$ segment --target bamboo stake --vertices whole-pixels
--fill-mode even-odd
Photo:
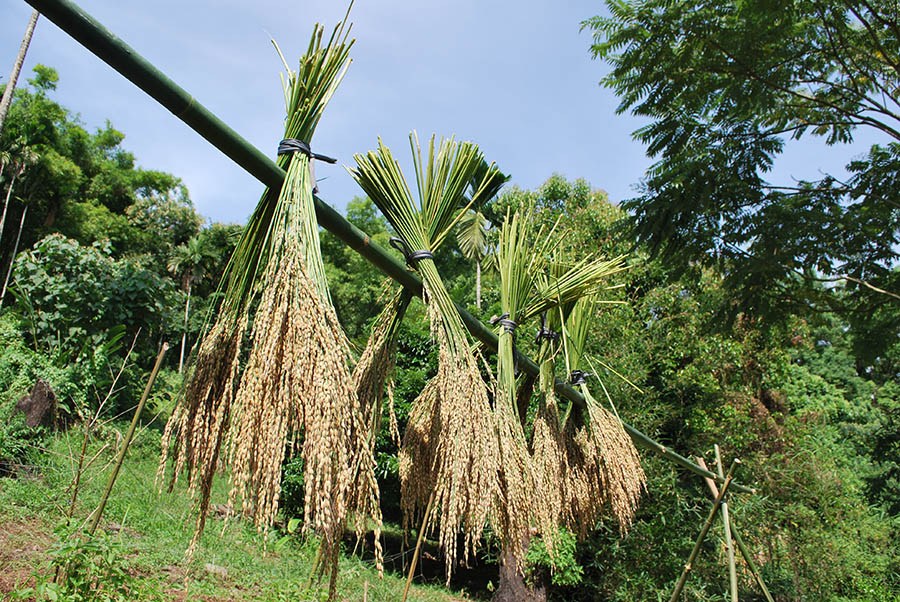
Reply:
[[[723,498],[731,484],[733,477],[733,473],[736,467],[740,463],[740,459],[735,459],[732,463],[724,480],[723,486],[716,498],[692,550],[674,590],[674,591],[668,602],[675,602],[680,594],[685,584],[694,562],[698,556],[701,545],[709,530],[716,515]]]
[[[739,533],[734,527],[733,522],[730,526],[735,541],[750,570],[761,589],[768,602],[774,602],[773,598],[769,592],[759,572],[759,570],[752,558],[750,553],[743,541]]]
[[[729,516],[727,499],[723,498],[721,506],[721,511],[725,535],[726,548],[729,571],[729,581],[731,597],[731,602],[738,602],[738,592],[734,548],[731,536],[730,521]],[[716,466],[719,476],[723,476],[723,468],[719,446],[715,443],[714,447]]]
[[[132,439],[141,414],[162,363],[163,358],[168,348],[168,343],[164,342],[159,352],[153,369],[144,390],[123,443],[114,467],[109,479],[106,489],[96,510],[89,531],[90,536],[94,534],[99,523],[104,509],[123,463],[124,458]]]
[[[412,558],[410,567],[401,602],[406,602],[408,594],[414,575],[418,558],[423,540],[429,515],[431,511],[435,496],[433,491],[430,496],[424,513],[421,527],[418,534],[416,547]]]
[[[729,518],[729,530],[752,574],[757,583],[760,587],[768,602],[774,602],[759,572],[758,568],[752,558],[739,533],[734,526],[733,519]],[[718,489],[715,483],[711,479],[705,478],[706,483],[714,497],[718,497]],[[705,461],[699,457],[694,457],[698,464],[706,469]]]

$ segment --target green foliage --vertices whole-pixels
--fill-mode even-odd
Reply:
[[[113,259],[110,255],[110,248],[105,245],[85,247],[60,235],[51,235],[36,244],[33,250],[22,253],[17,259],[15,275],[16,307],[28,324],[28,333],[37,347],[43,350],[58,349],[71,352],[81,348],[88,340],[96,345],[106,337],[106,332],[122,324],[131,335],[142,329],[145,337],[159,332],[171,306],[172,282],[162,278],[140,258]]]
[[[637,197],[623,204],[634,216],[634,232],[679,275],[701,264],[718,267],[737,302],[730,310],[775,321],[811,306],[842,312],[865,343],[856,346],[857,357],[872,364],[897,339],[897,298],[876,289],[897,292],[900,279],[897,267],[900,216],[892,199],[900,169],[900,114],[896,110],[900,53],[900,23],[894,6],[886,2],[797,0],[786,4],[769,0],[710,2],[697,1],[628,0],[607,2],[611,17],[594,17],[583,24],[595,33],[594,55],[610,63],[613,71],[603,80],[621,99],[620,109],[651,119],[634,135],[658,161],[647,173]],[[765,178],[785,146],[784,137],[818,136],[830,145],[851,142],[856,128],[870,128],[893,140],[848,164],[849,179],[828,175],[817,181],[773,182]],[[837,281],[838,286],[822,287],[821,279]]]
[[[542,538],[533,538],[525,559],[528,565],[526,572],[532,579],[536,578],[538,573],[542,571],[548,571],[553,585],[563,587],[570,587],[580,585],[583,580],[583,569],[578,563],[575,556],[577,539],[573,534],[563,529],[554,535],[552,553],[548,550]]]
[[[135,599],[134,580],[128,572],[124,560],[126,548],[118,539],[109,537],[105,532],[99,531],[92,536],[87,532],[74,531],[63,524],[55,530],[59,542],[48,551],[51,569],[33,574],[37,584],[14,592],[14,599],[28,600],[34,598],[38,600],[78,602],[124,602]],[[140,597],[144,600],[151,599],[147,591],[142,591]],[[61,575],[62,579],[54,580],[55,573]]]

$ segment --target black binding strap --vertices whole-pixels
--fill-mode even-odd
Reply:
[[[408,266],[414,268],[416,263],[423,259],[434,259],[433,254],[427,250],[420,250],[410,251],[409,247],[405,241],[397,237],[391,237],[389,241],[390,245],[402,253]]]
[[[337,160],[334,158],[312,152],[309,143],[302,140],[289,138],[281,141],[278,147],[277,155],[291,154],[295,152],[301,152],[312,159],[334,164]]]
[[[503,328],[504,332],[510,334],[512,338],[512,350],[514,362],[514,372],[515,376],[519,376],[519,355],[515,341],[515,330],[518,325],[516,321],[510,320],[508,311],[500,316],[493,316],[489,321],[491,325],[495,325],[499,323]]]
[[[572,370],[569,377],[569,381],[571,385],[575,386],[587,383],[587,378],[593,376],[593,373],[585,372],[581,370]]]
[[[536,335],[535,343],[540,343],[541,339],[546,339],[552,341],[560,340],[560,333],[546,327],[547,321],[546,311],[541,314],[541,325]]]
[[[505,313],[500,316],[493,316],[490,320],[490,325],[495,325],[499,323],[504,329],[504,332],[514,334],[515,330],[518,325],[515,321],[509,319],[509,313]]]

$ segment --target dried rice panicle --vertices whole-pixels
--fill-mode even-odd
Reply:
[[[431,508],[426,520],[439,519],[439,540],[444,551],[448,578],[459,556],[457,536],[464,534],[463,558],[468,558],[481,536],[498,491],[497,471],[500,464],[500,451],[487,388],[468,343],[467,333],[435,266],[431,252],[439,247],[467,208],[460,209],[460,202],[469,180],[481,161],[481,154],[474,144],[442,140],[436,153],[433,137],[430,144],[427,164],[423,161],[417,138],[412,133],[410,140],[418,186],[418,202],[413,201],[409,188],[389,149],[380,140],[378,150],[354,157],[358,167],[350,172],[398,233],[408,255],[408,261],[423,277],[423,297],[439,353],[437,374],[414,403],[401,454],[403,506],[406,524],[417,514]]]
[[[618,523],[621,530],[626,531],[630,525],[645,483],[645,477],[637,450],[618,417],[601,406],[592,395],[584,378],[576,378],[574,384],[578,387],[586,402],[584,410],[573,417],[582,419],[577,426],[571,416],[563,427],[569,435],[568,456],[572,486],[569,501],[574,513],[575,526],[582,535],[600,516],[599,508],[606,506]],[[571,376],[581,369],[588,328],[597,308],[597,301],[589,296],[579,299],[566,321],[563,336],[567,368]],[[603,499],[603,505],[596,502]]]
[[[161,443],[162,454],[157,476],[158,481],[163,481],[169,458],[172,455],[174,466],[168,487],[172,491],[180,474],[184,472],[188,481],[190,495],[197,507],[198,517],[188,554],[192,554],[204,526],[210,502],[211,482],[219,463],[221,449],[228,432],[231,409],[238,379],[239,356],[243,335],[247,326],[246,317],[236,319],[230,314],[223,312],[201,342],[187,382],[187,386],[165,428]]]
[[[570,524],[571,516],[567,503],[567,492],[569,470],[565,436],[562,430],[557,398],[554,390],[555,380],[553,370],[555,353],[553,341],[545,338],[541,343],[538,355],[540,373],[538,387],[538,405],[533,425],[531,447],[536,491],[540,492],[535,501],[535,511],[539,517],[539,524],[557,526]],[[552,553],[552,534],[554,529],[543,530],[547,543],[548,551]],[[551,322],[548,330],[554,330]],[[548,323],[544,322],[544,328],[548,328]]]
[[[302,148],[310,141],[323,111],[346,71],[349,60],[349,26],[344,19],[327,39],[317,24],[297,71],[283,79],[287,109],[285,138],[287,153],[279,156],[278,165],[287,171],[281,190],[266,190],[239,242],[221,283],[224,295],[220,319],[203,339],[183,405],[174,413],[165,443],[175,434],[176,474],[185,468],[202,491],[198,532],[202,527],[208,507],[208,493],[221,448],[227,437],[231,480],[230,500],[240,503],[262,531],[274,521],[280,494],[281,465],[289,447],[298,444],[304,461],[305,503],[304,525],[323,536],[323,547],[333,567],[345,522],[352,511],[372,517],[376,524],[376,555],[380,566],[380,546],[377,539],[381,524],[373,457],[366,434],[367,430],[351,380],[349,344],[336,317],[327,288],[316,223],[309,155]],[[248,361],[237,383],[241,340],[255,302]]]

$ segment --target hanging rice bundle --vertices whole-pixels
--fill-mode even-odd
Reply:
[[[285,138],[279,148],[279,164],[287,173],[281,190],[266,190],[249,222],[223,277],[224,298],[218,319],[202,341],[183,403],[167,427],[166,442],[174,441],[176,475],[184,466],[189,474],[191,490],[200,492],[200,514],[194,542],[203,526],[209,502],[209,487],[223,443],[228,439],[227,460],[231,467],[231,502],[241,501],[243,511],[264,531],[274,520],[280,494],[281,465],[287,451],[300,451],[304,464],[305,505],[304,525],[323,536],[323,550],[333,558],[349,511],[370,515],[381,525],[373,459],[366,438],[367,431],[351,381],[349,346],[331,303],[319,246],[310,163],[313,158],[328,159],[312,153],[308,145],[327,104],[341,80],[349,63],[349,27],[344,19],[323,44],[323,28],[317,25],[297,71],[283,78],[287,111]],[[237,385],[240,341],[254,305],[248,362]],[[380,546],[376,532],[376,554],[380,562]],[[203,466],[201,473],[190,469]]]
[[[596,313],[597,301],[588,295],[577,302],[566,320],[563,336],[567,367],[570,383],[579,389],[587,403],[579,416],[568,416],[562,428],[566,435],[569,473],[569,505],[572,510],[574,525],[583,535],[601,516],[606,504],[623,532],[629,527],[645,482],[645,477],[636,448],[616,415],[602,407],[591,394],[587,384],[588,373],[583,370],[584,348],[590,323]]]
[[[569,471],[564,434],[554,387],[555,383],[554,364],[559,347],[559,334],[562,329],[558,311],[549,311],[542,314],[541,323],[536,340],[539,345],[537,359],[539,368],[538,387],[538,405],[535,415],[531,442],[534,474],[536,489],[542,493],[539,499],[542,520],[555,526],[571,524],[571,514],[566,503]],[[552,530],[544,532],[550,534]]]
[[[555,513],[547,510],[553,503],[547,504],[543,487],[551,484],[538,480],[533,467],[524,430],[517,407],[517,366],[515,342],[516,329],[523,320],[523,312],[534,290],[536,276],[542,269],[551,245],[552,232],[545,237],[542,232],[536,233],[526,211],[508,214],[500,232],[496,258],[500,276],[500,301],[503,314],[494,321],[499,323],[497,385],[494,404],[498,435],[503,460],[499,473],[501,491],[494,528],[498,531],[504,550],[519,561],[523,560],[530,537],[530,528],[535,521],[545,537],[548,547],[552,548],[552,535],[556,528]]]
[[[500,454],[487,386],[480,374],[476,358],[470,349],[465,328],[435,266],[432,253],[451,231],[461,214],[459,203],[466,185],[482,157],[475,144],[442,140],[436,150],[433,136],[430,143],[427,164],[423,160],[417,137],[412,133],[410,140],[416,174],[418,202],[414,201],[409,188],[390,150],[379,140],[378,150],[354,157],[358,167],[350,172],[398,233],[408,263],[422,275],[426,309],[439,353],[438,372],[414,402],[401,449],[401,470],[404,522],[410,524],[417,512],[424,512],[427,524],[439,518],[439,541],[444,551],[448,577],[458,557],[457,535],[464,534],[463,557],[467,559],[481,536],[497,496]]]

